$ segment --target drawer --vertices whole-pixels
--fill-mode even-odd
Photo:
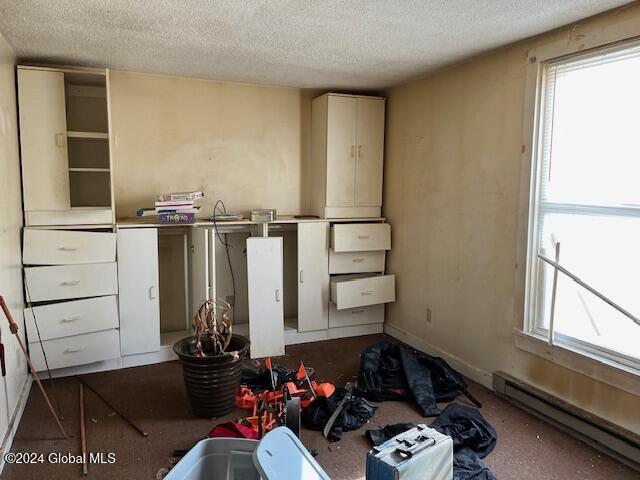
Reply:
[[[24,309],[24,315],[29,341],[37,341],[38,337],[34,320],[34,314],[42,340],[47,340],[86,333],[117,328],[119,325],[118,320],[116,296],[102,297],[71,301],[33,307]]]
[[[384,304],[382,304],[338,310],[335,304],[331,302],[329,312],[329,328],[352,326],[372,324],[380,324],[384,322],[384,313],[385,315]]]
[[[335,252],[351,252],[366,251],[391,250],[391,228],[389,224],[383,223],[357,223],[355,224],[334,224],[331,229],[331,246]]]
[[[28,265],[55,265],[115,262],[116,258],[116,235],[112,233],[88,232],[57,230],[24,229],[23,264]]]
[[[28,295],[27,300],[34,302],[108,295],[113,295],[117,293],[117,277],[116,262],[110,263],[37,267],[31,267],[25,268],[26,287]]]
[[[395,301],[395,275],[382,275],[374,276],[352,275],[346,275],[331,278],[331,300],[336,306],[338,310],[386,303]]]
[[[336,274],[362,273],[373,272],[384,272],[385,268],[386,251],[342,252],[336,252],[330,248],[329,257],[329,274]]]
[[[50,369],[63,368],[91,363],[120,357],[119,332],[115,329],[43,341],[43,346],[46,353]],[[30,342],[29,347],[31,359],[36,370],[41,371],[47,369],[39,342]]]

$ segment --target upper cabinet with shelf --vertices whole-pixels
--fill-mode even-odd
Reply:
[[[378,97],[374,97],[329,93],[316,98],[312,101],[311,164],[312,177],[311,194],[313,213],[328,218],[379,217],[381,213],[384,145],[385,99]]]
[[[81,70],[18,66],[18,91],[25,222],[27,226],[69,224],[113,224],[113,196],[110,149],[110,130],[108,108],[108,70]]]

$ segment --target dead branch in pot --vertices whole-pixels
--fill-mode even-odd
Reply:
[[[231,340],[232,336],[232,323],[229,314],[232,305],[221,299],[217,301],[222,305],[218,305],[213,299],[208,299],[199,307],[194,317],[194,325],[196,341],[196,346],[200,356],[210,355],[214,356],[224,354]],[[211,344],[211,351],[205,352],[202,347],[202,343],[203,336],[207,337]]]

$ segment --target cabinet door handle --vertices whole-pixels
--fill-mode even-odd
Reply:
[[[355,145],[352,145],[350,151],[350,155],[352,158],[355,157]]]
[[[373,294],[374,293],[373,290],[370,290],[366,291],[361,291],[361,295],[364,296],[369,296]]]
[[[153,285],[149,287],[149,298],[153,300],[154,299],[156,298],[155,290],[155,286]]]
[[[70,347],[65,350],[64,353],[76,353],[85,350],[85,347],[77,346],[79,347]]]
[[[60,323],[68,323],[80,320],[81,317],[76,315],[77,316],[71,316],[65,317],[60,320]]]
[[[362,145],[358,145],[358,157],[361,157],[362,155],[361,153],[362,149]]]
[[[71,246],[61,246],[57,249],[60,251],[76,251],[77,249],[77,247]]]
[[[56,147],[63,148],[65,145],[65,141],[66,133],[56,133],[55,136],[55,141]]]
[[[359,314],[364,312],[364,310],[353,310],[352,309],[351,314]]]
[[[300,270],[299,275],[299,283],[303,284],[302,283],[304,282],[303,277],[303,270]]]
[[[80,280],[74,280],[72,281],[66,281],[59,284],[62,286],[74,286],[80,284]]]
[[[275,298],[276,302],[280,302],[280,291],[281,290],[277,289],[275,291]]]

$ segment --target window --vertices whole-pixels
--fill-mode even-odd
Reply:
[[[640,43],[636,43],[539,63],[536,138],[533,151],[532,199],[530,206],[525,328],[532,334],[543,337],[556,344],[637,368],[640,364],[640,324],[558,269],[545,258],[555,263],[635,317],[640,317]]]

